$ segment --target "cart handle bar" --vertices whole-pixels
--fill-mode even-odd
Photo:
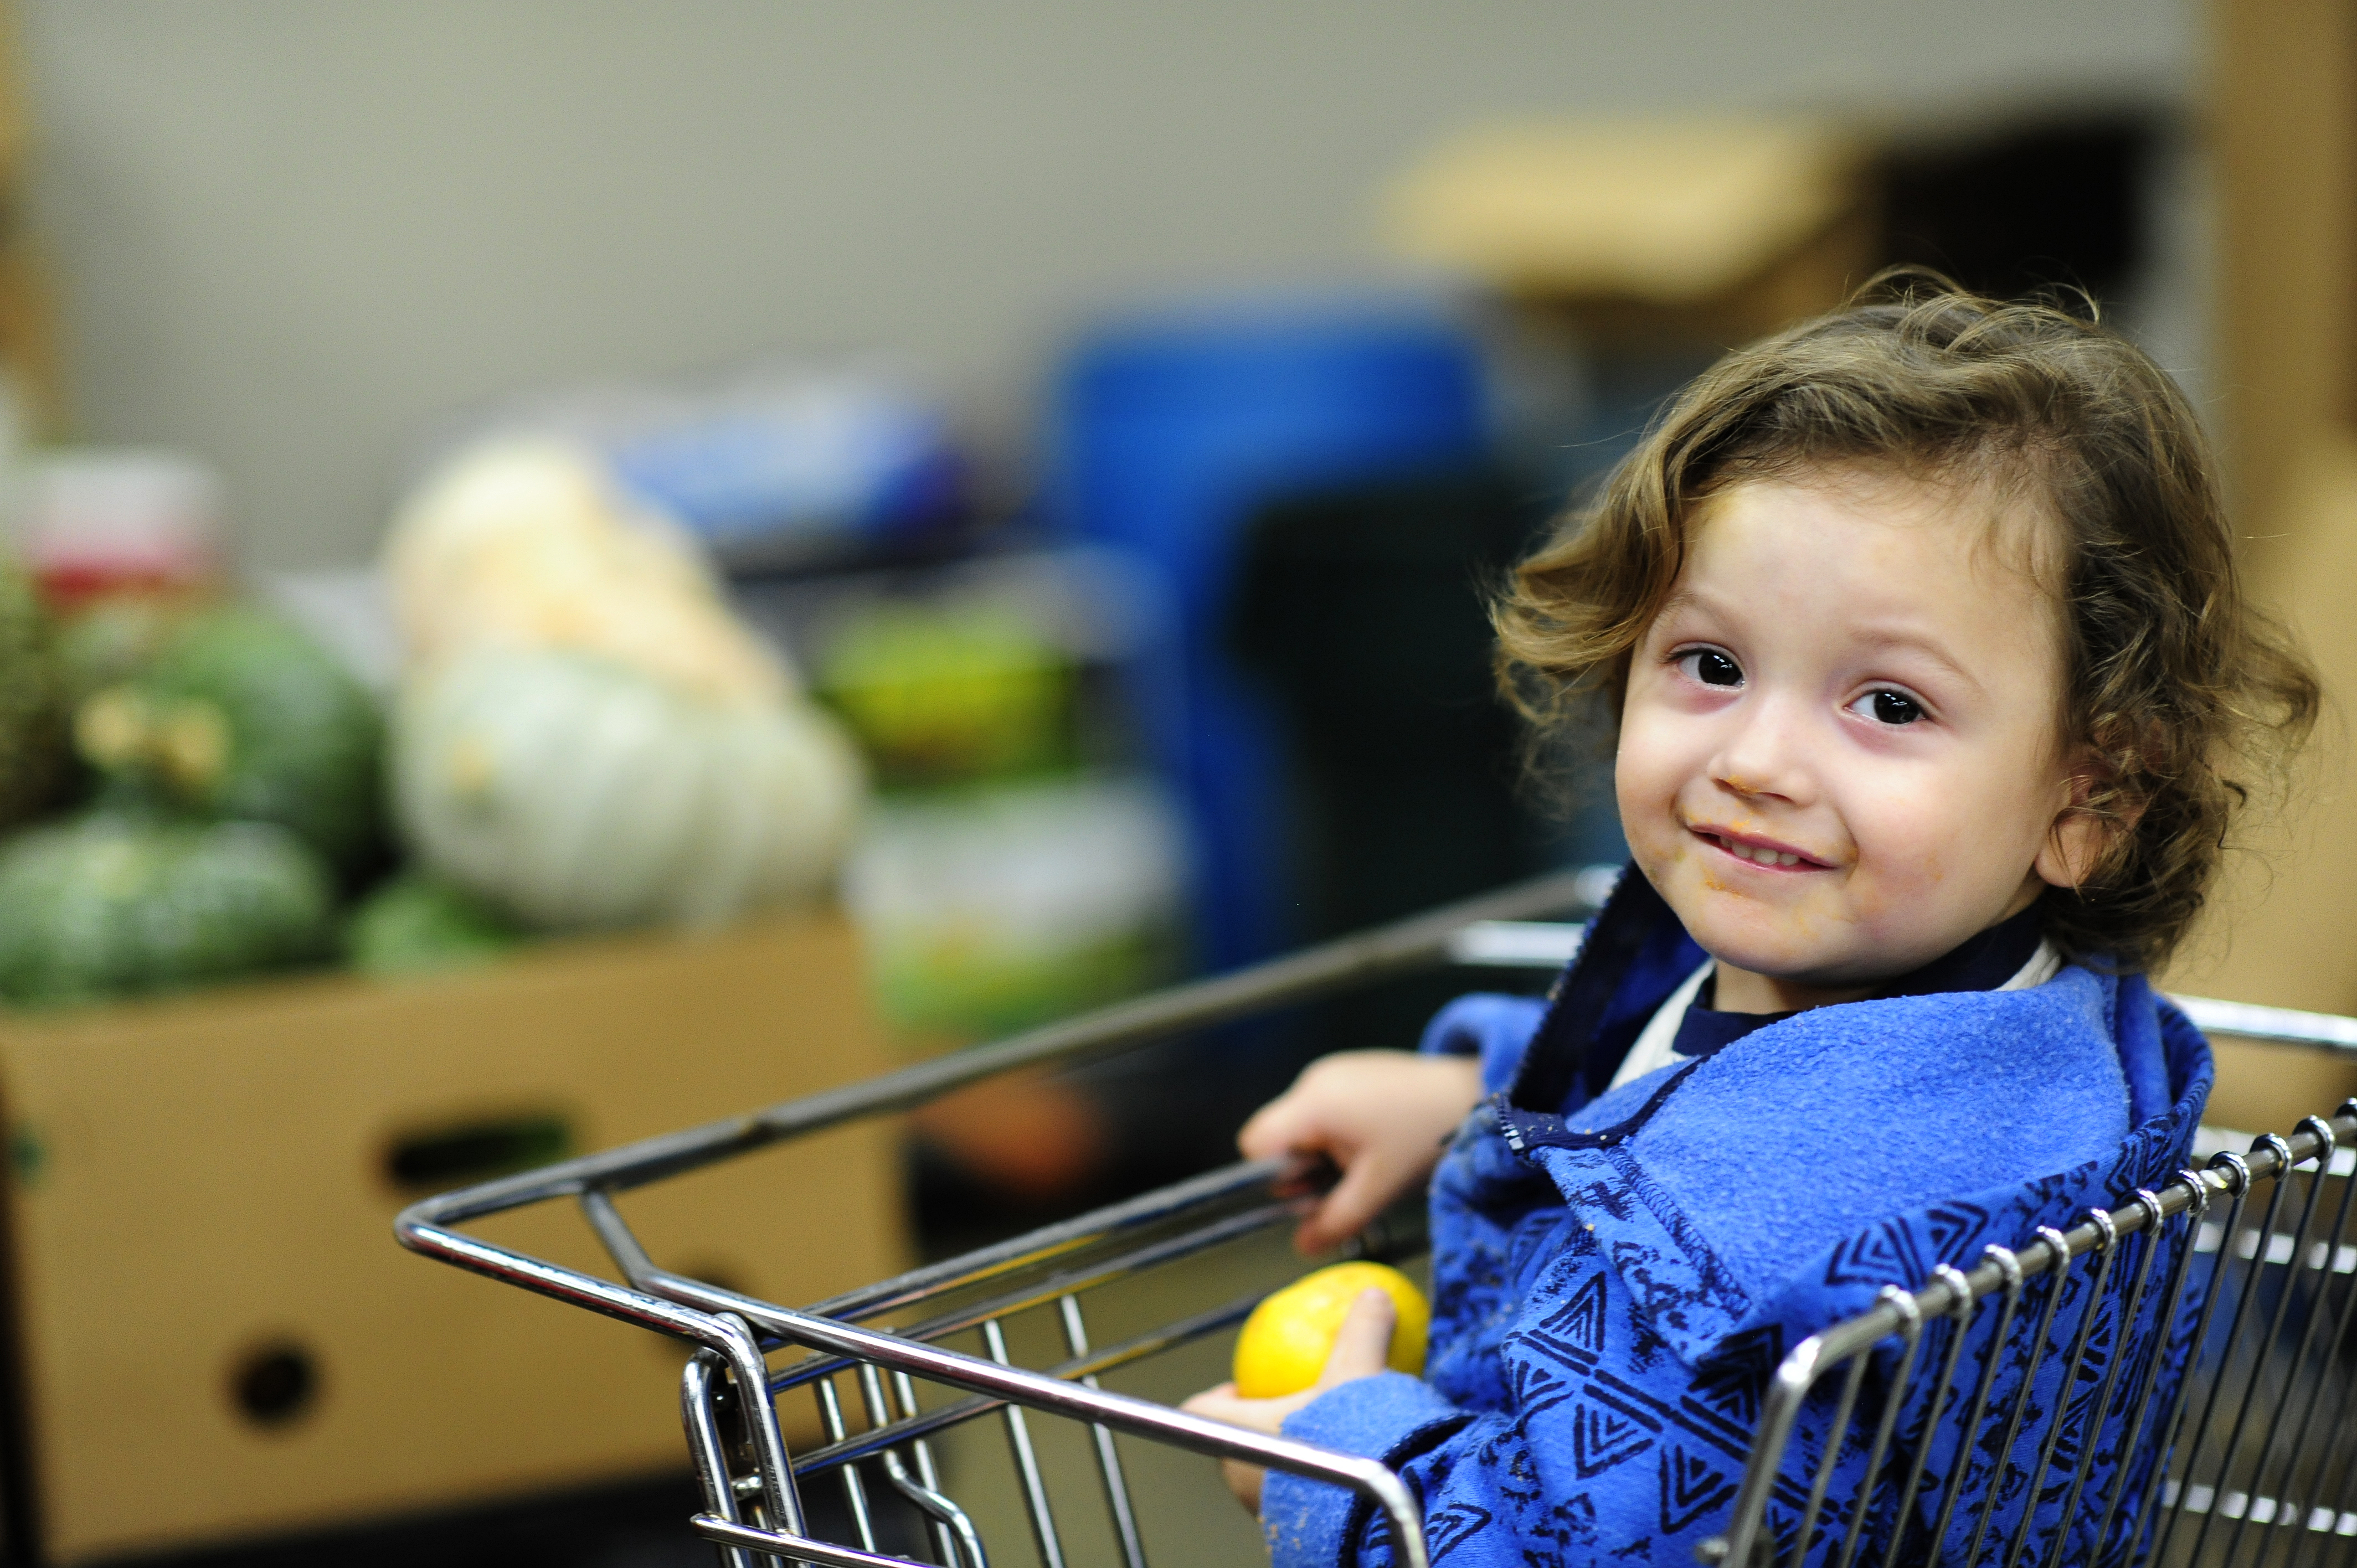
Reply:
[[[565,1197],[584,1198],[596,1210],[600,1197],[849,1121],[903,1110],[995,1074],[1040,1063],[1083,1061],[1186,1029],[1203,1026],[1398,972],[1438,966],[1458,958],[1460,933],[1485,921],[1526,921],[1589,906],[1579,872],[1561,872],[1229,973],[1185,984],[886,1076],[421,1200],[399,1213],[393,1227],[399,1243],[422,1255],[697,1345],[717,1356],[740,1388],[761,1389],[770,1377],[761,1348],[745,1319],[732,1313],[706,1313],[467,1234],[454,1228],[468,1220]],[[1415,1520],[1415,1505],[1395,1476],[1360,1472],[1346,1457],[1149,1406],[1146,1412],[1099,1411],[1106,1424],[1161,1428],[1165,1438],[1204,1452],[1227,1453],[1314,1475],[1341,1465],[1354,1472],[1344,1479],[1398,1520]],[[801,1536],[802,1515],[773,1403],[751,1400],[747,1423],[769,1516]],[[1399,1538],[1410,1568],[1424,1568],[1421,1529],[1410,1527]]]
[[[760,1110],[429,1197],[405,1209],[395,1228],[405,1239],[416,1227],[448,1225],[589,1190],[624,1191],[721,1159],[850,1121],[905,1110],[985,1078],[1041,1063],[1076,1064],[1180,1031],[1217,1024],[1266,1008],[1300,1002],[1368,980],[1450,962],[1458,933],[1479,922],[1523,920],[1587,907],[1578,872],[1563,871],[1232,972],[1168,988],[984,1046]]]

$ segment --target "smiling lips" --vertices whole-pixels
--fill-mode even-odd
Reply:
[[[1799,852],[1773,843],[1740,838],[1716,831],[1696,828],[1691,830],[1696,836],[1734,858],[1763,867],[1812,871],[1831,868],[1824,864]]]

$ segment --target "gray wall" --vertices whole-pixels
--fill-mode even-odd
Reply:
[[[691,367],[762,350],[881,346],[927,367],[1002,435],[1015,431],[1059,328],[1089,305],[1206,283],[1381,275],[1370,198],[1384,176],[1438,133],[1496,113],[1835,102],[1913,113],[2051,95],[2187,97],[2199,40],[2190,0],[1818,0],[1766,5],[1754,0],[1171,0],[1159,5],[1017,0],[24,0],[23,27],[38,135],[35,220],[64,286],[73,409],[84,436],[186,445],[224,467],[245,558],[274,568],[356,562],[370,549],[406,454],[434,424],[471,402],[567,379]]]

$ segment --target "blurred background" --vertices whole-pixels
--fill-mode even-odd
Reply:
[[[1621,852],[1600,748],[1530,757],[1491,686],[1482,594],[1626,450],[1661,400],[1727,347],[1830,306],[1883,264],[1921,262],[1995,294],[2075,290],[2180,377],[2223,441],[2260,590],[2299,623],[2340,683],[2357,473],[2347,453],[2352,25],[2332,6],[2157,0],[1754,5],[852,4],[16,0],[0,126],[0,506],[16,546],[0,614],[0,1089],[14,1156],[0,1516],[12,1561],[671,1561],[687,1505],[667,1402],[678,1353],[400,1256],[383,1228],[408,1197],[881,1071],[1553,869],[1592,867],[1598,897]],[[1178,1041],[1068,1077],[998,1081],[651,1209],[703,1273],[796,1302],[1221,1163],[1243,1116],[1323,1050],[1406,1043],[1454,983],[1434,979]],[[2332,915],[2357,834],[2330,805],[2265,833],[2180,981],[2191,990],[2343,1012],[2357,1006],[2357,957]],[[2227,1122],[2253,1125],[2333,1085],[2257,1050],[2228,1060]],[[2302,788],[2329,804],[2341,764],[2330,745]],[[562,1226],[518,1240],[588,1258]]]

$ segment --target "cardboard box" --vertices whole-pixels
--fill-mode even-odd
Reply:
[[[1520,122],[1480,127],[1445,141],[1411,165],[1386,192],[1386,230],[1394,248],[1415,261],[1476,276],[1526,308],[1573,321],[1585,339],[1721,344],[1757,336],[1835,306],[1871,271],[1878,238],[1868,199],[1870,141],[1851,128],[1812,118]]]
[[[2344,1101],[2357,1096],[2357,1065],[2343,1053],[2218,1036],[2212,1037],[2217,1077],[2203,1119],[2208,1125],[2255,1134],[2266,1133],[2290,1133],[2305,1116],[2330,1116]]]
[[[2235,834],[2263,853],[2229,858],[2229,877],[2207,917],[2223,963],[2187,985],[2213,994],[2336,1013],[2357,1012],[2357,936],[2346,916],[2348,885],[2357,871],[2357,818],[2349,811],[2349,715],[2357,689],[2357,629],[2348,609],[2348,585],[2357,565],[2357,11],[2334,0],[2217,0],[2208,7],[2213,101],[2203,119],[2214,151],[2217,179],[2216,362],[2203,412],[2218,420],[2245,583],[2254,596],[2283,618],[2306,644],[2322,676],[2329,714],[2280,824],[2245,824]]]
[[[25,1457],[6,1522],[18,1549],[59,1563],[285,1531],[684,1466],[675,1383],[684,1350],[669,1340],[410,1255],[391,1236],[393,1216],[414,1197],[476,1180],[494,1165],[614,1145],[868,1076],[889,1067],[848,929],[830,917],[748,927],[723,934],[560,944],[466,974],[400,983],[329,976],[135,1006],[0,1019],[0,1083],[12,1151],[11,1236]],[[870,1122],[677,1179],[620,1202],[656,1260],[787,1302],[808,1301],[906,1267],[909,1253],[895,1125]],[[613,1275],[576,1209],[555,1205],[483,1222],[486,1238]]]

